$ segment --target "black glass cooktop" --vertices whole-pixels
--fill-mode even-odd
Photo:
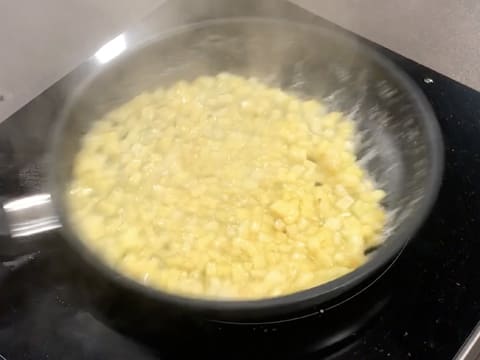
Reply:
[[[26,359],[131,359],[185,358],[205,353],[211,358],[246,358],[347,359],[452,359],[480,318],[480,175],[480,93],[387,50],[380,48],[382,52],[408,73],[426,94],[438,117],[445,141],[446,167],[439,199],[428,220],[400,257],[381,278],[360,294],[338,306],[321,310],[316,316],[283,323],[264,325],[258,324],[236,325],[213,323],[198,323],[194,332],[179,330],[172,325],[146,337],[138,324],[118,330],[114,321],[107,321],[94,305],[101,292],[84,285],[89,281],[88,270],[83,267],[57,234],[52,234],[35,246],[26,246],[22,257],[14,250],[0,255],[0,355],[9,360]],[[7,197],[35,190],[41,181],[43,164],[35,150],[42,147],[42,138],[35,137],[22,140],[22,126],[10,119],[0,125],[0,195]],[[27,142],[31,153],[18,151],[19,145],[13,141]],[[135,314],[135,304],[131,305],[130,313]]]

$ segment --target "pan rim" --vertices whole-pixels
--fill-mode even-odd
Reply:
[[[422,91],[405,72],[361,38],[353,34],[321,25],[307,24],[280,18],[242,16],[202,21],[181,26],[165,32],[158,33],[132,45],[120,58],[127,56],[154,42],[179,34],[214,25],[229,23],[246,23],[250,22],[279,24],[299,27],[306,32],[314,32],[320,35],[340,41],[347,46],[355,44],[357,51],[380,67],[386,70],[403,90],[411,95],[411,102],[418,112],[425,128],[426,139],[431,155],[424,195],[415,211],[407,216],[400,229],[396,230],[366,263],[349,273],[326,283],[294,293],[271,298],[253,299],[223,299],[195,298],[167,292],[144,285],[128,277],[106,263],[83,243],[69,222],[62,194],[56,192],[57,186],[53,168],[57,162],[60,139],[65,126],[72,103],[67,102],[58,116],[48,154],[52,160],[48,170],[47,186],[52,196],[53,204],[62,225],[62,232],[65,238],[84,260],[109,278],[129,289],[158,301],[192,310],[206,311],[212,313],[225,311],[230,313],[235,312],[239,314],[252,310],[259,311],[268,310],[271,314],[288,309],[295,311],[322,304],[355,287],[378,269],[384,266],[402,251],[427,218],[438,196],[442,178],[444,163],[444,146],[439,124],[432,108]]]

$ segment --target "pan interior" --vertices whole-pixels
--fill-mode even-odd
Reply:
[[[353,40],[333,37],[329,32],[315,31],[310,28],[284,22],[239,20],[209,23],[152,40],[131,50],[109,63],[102,65],[98,74],[79,86],[79,90],[72,99],[61,124],[62,128],[57,144],[54,183],[60,204],[71,174],[71,163],[80,145],[81,136],[88,130],[91,123],[143,91],[167,86],[179,80],[192,80],[201,75],[215,75],[223,71],[248,77],[255,76],[265,82],[306,98],[318,99],[327,105],[330,110],[341,111],[357,122],[361,138],[357,150],[360,159],[378,185],[388,194],[383,203],[390,215],[384,247],[393,246],[393,242],[406,240],[400,233],[410,231],[404,226],[418,209],[427,190],[433,155],[424,116],[415,98],[394,73]],[[373,258],[378,251],[371,251]]]

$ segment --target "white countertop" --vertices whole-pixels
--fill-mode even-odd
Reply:
[[[139,20],[162,3],[175,0],[72,0],[44,0],[40,1],[24,0],[2,1],[0,16],[0,41],[2,48],[0,55],[0,93],[4,98],[0,103],[0,121],[6,118],[74,68],[100,46],[134,22]],[[400,1],[366,0],[291,0],[303,7],[330,20],[474,88],[480,89],[480,71],[477,64],[480,60],[480,3],[476,0],[406,0]]]
[[[480,0],[403,0],[399,1],[377,0],[290,0],[293,2],[337,24],[433,69],[480,91]]]
[[[0,92],[4,97],[4,101],[0,102],[0,121],[6,118],[73,69],[103,44],[154,9],[163,0],[49,0],[14,0],[16,1],[0,1],[0,42],[2,46],[0,53]]]

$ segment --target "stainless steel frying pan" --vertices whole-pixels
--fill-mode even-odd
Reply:
[[[48,192],[4,203],[5,222],[12,236],[16,238],[60,227],[65,239],[95,271],[135,297],[163,306],[173,306],[210,317],[227,320],[254,320],[284,316],[300,312],[334,299],[368,281],[371,276],[398,255],[423,222],[435,200],[440,185],[443,163],[443,150],[440,130],[434,115],[424,96],[406,75],[375,50],[357,39],[333,30],[278,20],[254,18],[234,18],[197,23],[163,34],[150,33],[140,39],[125,34],[118,37],[93,58],[84,63],[70,78],[63,90],[64,97],[51,141],[48,169]],[[181,79],[192,79],[199,75],[216,74],[223,71],[256,77],[305,97],[321,99],[332,109],[343,111],[357,123],[363,137],[357,152],[375,179],[388,194],[384,204],[391,214],[388,237],[380,247],[371,251],[368,262],[353,272],[326,284],[290,295],[253,301],[220,301],[189,298],[162,292],[137,283],[104,264],[97,255],[87,248],[75,232],[64,203],[64,195],[71,173],[72,160],[80,145],[79,141],[92,123],[106,112],[127,101],[142,91],[168,85]]]

